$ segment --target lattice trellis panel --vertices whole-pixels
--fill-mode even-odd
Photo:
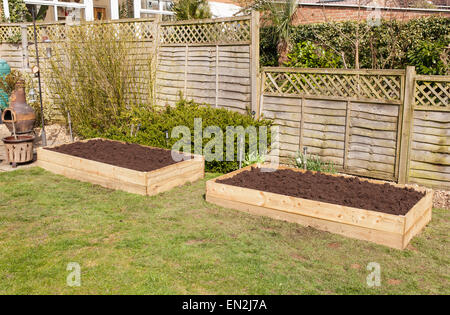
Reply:
[[[242,19],[244,20],[227,21],[203,23],[191,24],[183,24],[161,25],[161,33],[160,40],[162,44],[172,45],[181,44],[199,44],[220,43],[235,44],[247,42],[251,40],[251,19]]]
[[[418,107],[443,107],[450,108],[450,76],[448,81],[440,81],[442,82],[434,81],[426,81],[418,80],[416,81],[415,98],[415,105]]]
[[[102,33],[112,30],[114,30],[118,38],[124,36],[128,38],[134,38],[141,41],[153,41],[156,31],[156,24],[152,21],[143,21],[133,22],[102,23],[82,24],[84,26],[88,26],[92,29],[92,33],[98,35],[100,40]],[[48,39],[52,41],[58,41],[63,40],[72,33],[73,34],[79,33],[81,30],[86,31],[86,27],[80,27],[77,25],[52,24],[50,25],[39,25],[37,28],[38,41],[43,41],[44,39]],[[27,32],[29,40],[33,40],[34,38],[33,26],[28,26]]]
[[[66,28],[67,27],[63,24],[56,24],[52,25],[38,25],[36,29],[38,41],[43,41],[44,39],[55,40],[61,40],[65,38]],[[29,42],[34,40],[34,30],[32,25],[27,26],[27,34]]]
[[[17,25],[13,25],[15,26],[0,26],[0,42],[4,42],[8,43],[13,42],[19,42],[21,39],[21,27]]]
[[[291,72],[273,72],[265,71],[264,94],[274,95],[320,96],[348,98],[355,99],[367,99],[393,101],[400,101],[402,96],[401,89],[402,87],[400,75],[358,74],[311,73]]]

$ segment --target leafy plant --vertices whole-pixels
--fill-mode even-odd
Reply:
[[[410,65],[415,65],[417,73],[432,75],[443,75],[449,72],[449,66],[444,63],[443,56],[445,44],[441,42],[422,41],[417,44],[417,46],[409,51],[407,55]]]
[[[3,77],[0,77],[0,110],[5,108],[8,107],[8,100],[11,95],[12,91],[13,91],[18,80],[22,78],[22,76],[20,72],[16,70],[12,70],[9,74]]]
[[[284,64],[289,67],[314,68],[339,68],[343,67],[341,57],[330,50],[327,50],[322,47],[316,45],[310,41],[306,41],[298,43],[293,50],[288,56],[289,60]]]
[[[298,8],[298,0],[287,0],[281,3],[277,3],[267,0],[260,0],[253,3],[253,8],[263,11],[263,19],[266,23],[266,25],[270,25],[269,32],[265,34],[276,48],[279,66],[283,65],[288,59],[288,55],[292,47],[292,29],[293,31],[292,23]]]
[[[23,0],[8,0],[9,6],[9,10],[10,16],[8,21],[4,15],[3,9],[2,12],[2,22],[5,22],[18,23],[27,21],[27,15],[31,15],[27,8]]]
[[[10,16],[8,20],[7,20],[2,10],[1,18],[2,22],[20,23],[23,22],[32,22],[32,17],[31,10],[33,5],[28,5],[22,0],[8,0],[9,6]],[[41,5],[39,10],[36,13],[36,20],[43,20],[45,17],[49,6]]]
[[[243,166],[248,166],[256,163],[260,163],[261,164],[265,162],[266,158],[265,156],[259,154],[259,153],[255,151],[247,154],[243,162],[242,163]]]
[[[381,20],[380,25],[368,27],[364,21],[360,29],[366,31],[360,33],[359,56],[360,68],[373,69],[403,69],[410,63],[407,53],[419,46],[422,41],[439,42],[446,46],[450,46],[450,19],[443,17],[424,17],[410,20],[406,22],[395,20]],[[302,43],[308,40],[318,47],[331,51],[341,57],[341,62],[349,68],[355,67],[355,49],[354,44],[358,22],[345,21],[347,22],[337,22],[306,24],[291,27],[291,34],[290,39],[292,43]],[[273,39],[274,26],[269,24],[260,29],[260,62],[262,66],[274,66],[278,64],[277,46]]]
[[[0,78],[0,89],[4,91],[8,96],[10,96],[15,87],[16,83],[21,79],[24,77],[23,76],[21,72],[17,70],[12,70],[10,73],[3,78]]]
[[[258,127],[263,126],[268,127],[268,143],[270,143],[270,131],[271,121],[262,119],[258,120],[252,116],[247,114],[243,114],[221,108],[215,108],[205,104],[200,104],[180,98],[175,107],[166,107],[162,108],[137,106],[132,108],[128,111],[123,111],[119,119],[113,121],[108,129],[101,130],[91,123],[74,124],[74,131],[83,138],[102,137],[134,143],[170,149],[180,139],[170,137],[173,128],[179,126],[184,126],[188,127],[191,133],[191,143],[194,143],[194,118],[201,118],[203,128],[210,126],[216,126],[223,132],[223,147],[225,151],[226,145],[226,134],[227,126],[242,126],[245,128],[252,126]],[[223,161],[214,160],[206,162],[206,171],[225,173],[238,169],[239,165],[237,157],[237,138],[235,135],[234,140],[234,161],[226,161],[226,152],[222,156]],[[245,136],[245,151],[248,152],[250,144],[248,135]],[[202,144],[203,149],[212,138],[203,137]],[[191,152],[194,152],[193,144],[191,144]],[[136,132],[137,126],[139,126],[139,130]]]
[[[183,20],[202,19],[211,18],[211,13],[209,5],[207,0],[175,0],[171,10],[175,13],[176,20]]]
[[[120,19],[133,18],[134,13],[133,0],[126,0],[120,4],[119,5],[119,15]]]
[[[327,162],[321,161],[319,157],[316,155],[312,155],[304,154],[299,151],[295,154],[294,161],[293,160],[295,167],[312,171],[315,171],[329,173],[336,173],[335,165],[331,162]]]
[[[151,109],[153,98],[154,67],[152,54],[140,54],[141,51],[149,48],[144,47],[144,42],[137,42],[133,34],[123,33],[118,34],[114,25],[106,25],[92,33],[92,26],[88,24],[76,26],[68,33],[66,41],[56,42],[52,49],[53,54],[49,61],[49,68],[43,76],[47,79],[46,85],[52,95],[57,95],[57,105],[63,117],[67,117],[67,112],[70,112],[73,124],[81,130],[85,129],[94,129],[101,133],[106,133],[113,127],[121,123],[121,119],[134,107],[142,107]]]

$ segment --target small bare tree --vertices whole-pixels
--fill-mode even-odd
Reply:
[[[57,96],[59,108],[64,116],[69,112],[76,129],[85,126],[94,126],[100,131],[107,130],[111,123],[120,119],[135,106],[145,106],[151,108],[153,99],[154,61],[153,55],[135,35],[127,32],[121,32],[117,24],[85,24],[70,27],[66,32],[66,38],[53,44],[53,55],[49,61],[49,70],[44,77],[48,78],[46,85],[52,95]]]

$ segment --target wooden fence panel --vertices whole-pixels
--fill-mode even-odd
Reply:
[[[303,147],[308,147],[307,152],[311,154],[319,156],[323,160],[333,162],[339,168],[343,168],[344,160],[345,139],[346,119],[346,110],[347,102],[341,101],[329,101],[310,99],[304,99],[303,114],[303,118],[301,121],[301,133],[299,150],[303,152]]]
[[[417,76],[415,86],[415,98],[411,137],[410,151],[409,174],[408,181],[426,186],[450,190],[450,83],[450,77],[438,76]]]
[[[274,119],[274,123],[280,127],[280,145],[282,162],[292,162],[292,157],[304,147],[308,147],[308,153],[319,156],[321,160],[333,162],[338,170],[346,173],[390,180],[399,180],[442,189],[450,189],[450,76],[424,76],[416,75],[414,69],[409,67],[407,71],[388,70],[297,69],[293,68],[264,68],[261,77],[263,82],[260,114],[264,117]],[[399,178],[401,172],[403,177]]]
[[[24,69],[24,59],[23,52],[21,44],[7,44],[5,43],[0,45],[0,58],[3,59],[8,62],[8,63],[12,69]]]
[[[178,101],[180,93],[186,98],[201,103],[206,103],[216,107],[222,107],[244,113],[251,108],[256,109],[257,97],[252,97],[252,91],[256,96],[257,84],[251,80],[251,72],[259,62],[252,54],[251,50],[253,39],[251,32],[255,32],[254,18],[249,16],[245,17],[184,22],[161,23],[156,84],[157,89],[156,103],[161,106],[168,105],[172,106]],[[253,44],[258,47],[258,43]]]
[[[350,123],[348,153],[346,156],[346,170],[354,173],[369,174],[375,177],[389,179],[396,179],[396,164],[398,153],[397,149],[398,145],[399,115],[400,105],[361,103],[351,103]]]
[[[254,13],[250,16],[203,20],[199,21],[161,22],[153,19],[125,20],[89,23],[84,25],[92,28],[92,34],[98,34],[100,40],[103,32],[113,30],[118,37],[124,35],[135,39],[137,50],[130,53],[136,63],[146,62],[150,54],[157,53],[156,69],[155,100],[158,105],[174,105],[179,98],[180,91],[186,98],[202,103],[238,111],[244,113],[251,109],[256,110],[258,99],[258,84],[259,60],[257,51],[259,46],[258,13]],[[0,24],[0,41],[9,41],[17,37],[26,43],[21,49],[21,45],[2,44],[0,50],[5,58],[13,68],[27,68],[35,65],[34,36],[33,27],[29,24]],[[86,31],[86,27],[82,28],[64,23],[38,23],[37,28],[37,36],[40,47],[42,78],[44,93],[44,101],[53,108],[58,99],[48,91],[46,79],[51,79],[46,52],[47,47],[55,47],[80,31]],[[143,83],[134,93],[141,94],[144,101],[147,95],[145,89],[147,82]],[[141,78],[148,78],[149,74],[143,72]]]
[[[305,146],[309,154],[316,155],[323,161],[332,162],[338,170],[348,173],[384,179],[396,180],[398,176],[399,142],[404,79],[404,71],[388,71],[384,74],[378,70],[309,69],[281,68],[265,68],[262,75],[263,85],[263,95],[260,113],[265,117],[274,118],[274,123],[280,126],[280,140],[281,156],[288,162],[297,151],[303,152]],[[291,103],[291,108],[285,105]]]
[[[173,106],[178,99],[179,92],[185,93],[186,73],[186,47],[178,46],[180,47],[160,47],[158,54],[158,65],[156,86],[156,90],[158,90],[156,97],[156,104],[162,106],[167,104]]]
[[[282,161],[287,163],[292,162],[292,159],[299,147],[300,143],[300,136],[302,113],[302,100],[297,98],[292,98],[272,96],[264,96],[264,106],[261,114],[264,118],[273,119],[274,123],[279,126],[280,138],[280,158]]]

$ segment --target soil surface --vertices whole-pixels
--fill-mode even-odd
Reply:
[[[219,183],[242,187],[290,196],[335,204],[392,214],[397,215],[405,215],[425,194],[417,191],[411,188],[401,188],[393,186],[389,184],[376,184],[361,180],[355,177],[349,177],[333,176],[320,173],[307,172],[303,173],[290,170],[277,170],[274,172],[261,172],[259,168],[252,168],[251,170],[242,172],[230,178],[216,181]]]
[[[66,144],[52,148],[46,148],[49,150],[70,155],[95,161],[139,171],[148,172],[176,163],[172,158],[170,150],[146,147],[136,144],[131,144],[114,141],[97,139],[84,142],[75,142],[70,144]]]

